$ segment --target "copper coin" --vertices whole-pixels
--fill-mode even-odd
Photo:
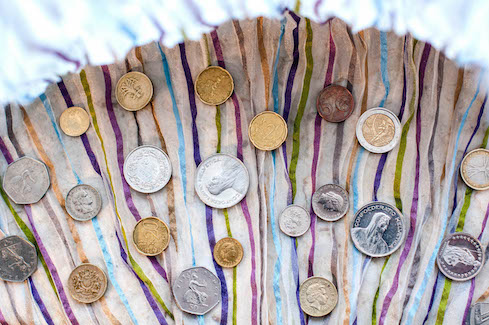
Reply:
[[[238,265],[242,259],[243,255],[243,248],[241,244],[236,239],[229,237],[225,237],[227,238],[223,238],[216,243],[213,254],[216,261],[220,266],[225,267],[230,267],[228,268],[234,267]]]
[[[353,97],[349,90],[344,87],[337,85],[330,85],[323,89],[319,94],[317,98],[317,110],[321,117],[327,121],[332,122],[341,122],[345,120],[352,114],[354,106],[354,102]]]

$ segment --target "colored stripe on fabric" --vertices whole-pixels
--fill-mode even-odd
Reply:
[[[266,50],[264,42],[263,31],[263,17],[257,17],[257,37],[258,47],[260,55],[261,66],[263,75],[265,92],[265,107],[268,111],[269,96],[270,92],[269,93],[270,83],[270,71],[268,63]]]
[[[45,305],[42,300],[36,287],[32,279],[32,277],[29,277],[28,280],[29,285],[34,299],[38,305],[39,308],[47,324],[51,325],[55,325]]]

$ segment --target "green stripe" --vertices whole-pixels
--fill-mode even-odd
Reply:
[[[380,276],[379,279],[379,284],[374,298],[372,312],[372,325],[376,325],[376,305],[379,295],[381,280],[383,272],[389,260],[390,256],[388,256],[385,261],[381,270]]]
[[[488,147],[487,146],[489,135],[489,126],[486,130],[483,140],[481,147],[484,148]]]
[[[440,303],[439,306],[436,322],[435,325],[443,324],[445,313],[447,306],[448,299],[450,292],[452,282],[450,279],[446,278]]]
[[[219,153],[221,152],[221,113],[220,106],[218,105],[216,105],[216,113],[215,120],[217,131],[217,135],[218,139],[216,151]]]

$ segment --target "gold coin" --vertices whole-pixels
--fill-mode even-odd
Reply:
[[[390,143],[394,139],[395,133],[396,128],[394,122],[389,117],[384,114],[374,114],[368,117],[365,121],[362,127],[363,136],[367,142],[373,146],[378,147],[382,147]]]
[[[232,77],[228,71],[218,66],[210,66],[202,71],[198,76],[195,83],[195,88],[198,98],[204,103],[208,105],[219,105],[223,103],[232,95],[234,88],[234,83]]]
[[[107,287],[107,278],[104,272],[98,267],[92,264],[84,263],[76,267],[71,273],[68,280],[68,289],[72,297],[76,300],[82,303],[91,303],[96,301],[104,295]]]
[[[168,247],[170,240],[170,234],[167,225],[159,219],[155,217],[149,217],[142,219],[135,225],[133,233],[133,241],[137,250],[144,255],[151,256],[155,256],[163,252]]]
[[[223,238],[217,242],[214,248],[214,258],[219,265],[223,267],[227,267],[230,268],[234,267],[239,264],[242,259],[243,255],[243,249],[241,244],[236,239],[229,237],[225,237],[227,238]]]
[[[286,122],[280,115],[271,111],[264,111],[264,112],[257,114],[252,120],[249,126],[249,130],[248,131],[250,140],[256,148],[267,151],[276,149],[281,146],[284,141],[286,140],[288,131]]]
[[[485,190],[489,189],[489,150],[481,148],[470,151],[468,154],[466,154],[461,164],[460,170],[462,178],[467,185],[471,188],[475,190]]]
[[[89,117],[87,113],[84,108],[78,107],[70,107],[65,110],[61,115],[59,120],[62,131],[67,135],[72,136],[79,136],[83,134],[88,130],[90,123]]]
[[[150,79],[144,74],[139,72],[134,71],[125,74],[118,80],[116,87],[116,98],[118,103],[125,109],[129,111],[136,111],[143,108],[151,101],[153,94],[153,86]]]
[[[300,306],[303,311],[310,316],[317,317],[321,317],[328,314],[336,307],[338,300],[338,294],[335,285],[323,277],[314,276],[307,279],[300,285],[299,294]]]

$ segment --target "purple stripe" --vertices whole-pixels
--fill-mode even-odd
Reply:
[[[328,65],[326,74],[325,78],[324,87],[322,88],[325,88],[332,83],[332,79],[333,69],[335,59],[336,49],[335,43],[332,36],[332,28],[330,23],[329,34],[329,47],[330,49],[328,59]]]
[[[35,285],[31,277],[29,277],[28,280],[30,284],[32,294],[46,322],[50,325],[54,325],[54,323],[46,307],[43,302]]]
[[[23,156],[24,154],[17,140],[13,131],[12,123],[12,119],[11,106],[9,103],[5,108],[6,121],[8,133],[8,136],[12,144],[17,152],[18,156]]]
[[[0,149],[8,164],[12,163],[13,161],[13,159],[4,142],[2,138],[0,136]]]
[[[434,300],[436,292],[437,285],[440,277],[438,272],[436,277],[434,285],[432,290],[432,294],[430,300],[429,307],[428,305],[427,313],[423,322],[423,325],[427,322],[429,315],[431,309],[434,303]]]
[[[3,314],[0,309],[0,324],[3,325],[8,325],[8,323],[7,323]]]

